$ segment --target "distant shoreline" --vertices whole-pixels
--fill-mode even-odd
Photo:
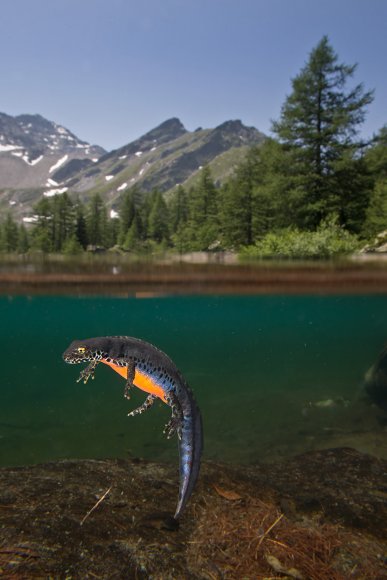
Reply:
[[[73,269],[48,264],[46,271],[34,271],[29,264],[14,269],[3,266],[0,270],[0,295],[41,295],[45,294],[82,295],[105,295],[145,297],[158,295],[189,294],[368,294],[380,294],[387,293],[387,270],[382,263],[376,265],[347,262],[343,264],[311,262],[307,263],[272,264],[263,262],[255,265],[189,264],[156,263],[120,264],[117,265],[102,263],[100,269],[96,263],[88,268],[79,264]]]

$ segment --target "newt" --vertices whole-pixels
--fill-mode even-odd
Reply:
[[[180,476],[178,501],[174,517],[177,521],[183,512],[195,486],[199,474],[201,457],[203,446],[203,431],[201,414],[192,392],[183,376],[171,359],[163,352],[148,342],[133,337],[123,336],[107,336],[73,341],[63,354],[63,358],[66,363],[74,364],[90,362],[81,372],[77,382],[82,381],[87,382],[89,378],[94,378],[95,367],[100,363],[104,363],[126,379],[124,394],[125,398],[130,399],[130,390],[134,386],[148,393],[144,403],[127,414],[132,417],[142,413],[151,407],[157,398],[170,406],[172,413],[170,421],[166,425],[164,431],[168,439],[177,433],[179,449],[179,470]]]

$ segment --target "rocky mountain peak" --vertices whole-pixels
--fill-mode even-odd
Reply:
[[[160,142],[166,142],[177,138],[186,133],[187,131],[184,126],[178,118],[170,118],[156,127],[145,135],[144,137],[154,139]]]
[[[0,152],[12,152],[13,155],[26,158],[31,161],[41,155],[57,153],[61,154],[70,153],[82,149],[98,157],[105,151],[100,147],[96,146],[92,146],[86,142],[79,139],[70,131],[62,126],[46,119],[40,115],[36,114],[35,115],[25,114],[14,117],[0,112]]]

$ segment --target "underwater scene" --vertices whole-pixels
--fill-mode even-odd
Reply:
[[[381,374],[375,388],[375,365],[387,339],[387,296],[383,295],[238,295],[172,296],[139,298],[47,296],[0,296],[0,350],[2,357],[0,393],[0,466],[21,466],[62,459],[140,457],[159,462],[177,460],[176,442],[165,439],[163,429],[170,416],[169,408],[160,401],[141,416],[127,417],[128,413],[145,400],[145,393],[133,388],[130,401],[123,397],[125,381],[104,364],[97,367],[94,379],[85,384],[76,382],[83,365],[65,365],[61,355],[72,340],[111,335],[126,335],[141,338],[157,346],[171,357],[191,386],[203,415],[205,459],[241,464],[273,462],[308,451],[336,447],[350,447],[383,458],[387,457],[386,427],[387,423],[386,403],[387,379]]]

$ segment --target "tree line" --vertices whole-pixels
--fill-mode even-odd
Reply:
[[[201,169],[196,185],[188,190],[179,185],[167,199],[157,190],[147,193],[135,187],[124,192],[115,213],[109,214],[101,196],[97,192],[86,204],[66,193],[50,198],[43,198],[34,206],[35,222],[29,231],[15,223],[9,214],[0,226],[0,249],[9,252],[15,251],[24,252],[31,248],[44,252],[76,253],[88,249],[119,247],[124,251],[136,251],[172,248],[180,252],[223,249],[239,251],[247,248],[251,255],[269,255],[285,245],[294,250],[298,241],[306,246],[316,246],[317,256],[324,244],[335,242],[337,249],[349,250],[354,247],[359,239],[369,239],[387,228],[387,125],[368,143],[359,138],[359,128],[373,99],[373,92],[365,90],[362,84],[352,84],[356,66],[342,64],[325,36],[311,52],[305,65],[292,82],[292,91],[283,104],[279,118],[272,126],[273,136],[258,147],[253,147],[228,181],[218,188],[215,184],[208,166]]]

